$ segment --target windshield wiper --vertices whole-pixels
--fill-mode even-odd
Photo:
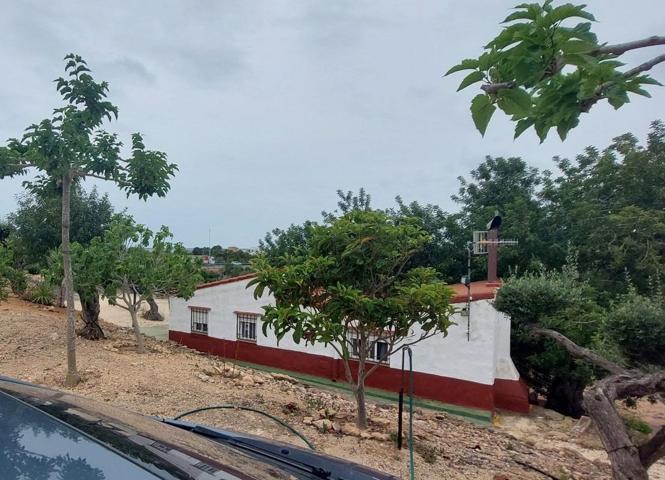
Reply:
[[[193,423],[168,419],[160,419],[165,423],[209,438],[215,441],[240,449],[254,455],[269,459],[307,473],[317,478],[325,480],[387,480],[395,477],[385,475],[377,476],[375,472],[358,465],[320,455],[300,448],[277,444],[257,438]]]

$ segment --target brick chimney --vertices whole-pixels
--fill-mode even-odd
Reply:
[[[498,228],[495,228],[488,230],[487,238],[488,242],[487,249],[488,253],[487,258],[487,284],[498,283],[497,269],[498,259],[498,243],[497,245],[498,237]]]

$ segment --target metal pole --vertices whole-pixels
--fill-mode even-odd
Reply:
[[[471,260],[473,244],[470,241],[467,245],[467,279],[466,283],[467,289],[467,300],[466,304],[467,314],[467,341],[470,341],[470,333],[471,297]]]

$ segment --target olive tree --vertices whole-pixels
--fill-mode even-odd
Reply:
[[[272,329],[279,340],[289,332],[296,343],[320,343],[331,346],[343,361],[346,380],[352,385],[357,405],[357,425],[361,428],[368,426],[365,399],[365,381],[389,357],[403,347],[446,332],[451,323],[450,317],[454,310],[450,303],[451,291],[432,268],[408,268],[409,260],[429,243],[430,238],[415,219],[393,217],[383,212],[352,210],[339,217],[330,217],[323,225],[309,225],[307,238],[297,249],[277,259],[263,253],[252,263],[257,275],[249,284],[255,287],[254,294],[258,299],[268,290],[275,297],[275,305],[264,306],[263,332]]]
[[[10,139],[5,147],[0,147],[0,178],[26,174],[33,170],[38,171],[35,179],[25,183],[28,188],[36,191],[55,186],[62,192],[61,242],[67,311],[67,374],[65,382],[68,386],[76,385],[80,379],[76,365],[74,293],[71,259],[70,232],[70,202],[72,185],[86,178],[94,178],[112,181],[129,194],[137,194],[142,200],[154,195],[164,196],[170,188],[169,180],[177,169],[176,165],[168,163],[165,153],[146,149],[141,134],[132,134],[131,153],[127,158],[121,155],[122,144],[116,135],[103,129],[104,123],[118,117],[118,108],[107,100],[108,84],[94,80],[86,63],[79,55],[70,54],[65,57],[66,78],[55,79],[56,87],[63,100],[63,106],[54,110],[52,116],[28,127],[20,139]]]
[[[130,218],[125,218],[111,226],[102,238],[94,239],[84,253],[90,260],[90,267],[103,273],[102,282],[99,286],[110,303],[126,310],[130,314],[139,354],[144,352],[143,339],[140,332],[138,317],[142,305],[151,298],[170,295],[188,299],[193,295],[198,284],[202,281],[201,264],[200,260],[194,260],[182,244],[170,242],[172,235],[166,227],[162,227],[158,232],[154,233],[145,226],[137,224]]]
[[[624,63],[618,59],[624,54],[633,50],[665,45],[665,36],[653,36],[617,44],[601,43],[591,29],[594,16],[585,9],[585,5],[564,4],[554,7],[552,0],[542,3],[522,3],[502,22],[506,25],[498,35],[484,46],[484,53],[477,58],[466,59],[449,70],[446,75],[465,70],[471,70],[460,83],[458,91],[480,82],[482,92],[475,96],[471,103],[471,114],[477,129],[484,135],[488,124],[497,107],[516,121],[515,138],[532,126],[542,142],[552,128],[556,128],[561,139],[565,139],[568,132],[578,125],[580,114],[589,111],[598,101],[607,100],[616,110],[630,101],[629,93],[650,97],[643,86],[661,84],[646,73],[656,65],[665,61],[665,53],[660,53],[647,61],[623,70]]]
[[[561,325],[561,313],[572,304],[579,303],[579,299],[571,298],[580,295],[563,285],[566,281],[559,275],[544,274],[510,279],[497,293],[496,307],[510,315],[516,326],[534,337],[552,342],[561,347],[573,358],[586,363],[594,369],[582,394],[582,407],[594,423],[610,460],[614,480],[648,480],[648,469],[665,455],[665,425],[641,445],[632,438],[617,408],[617,402],[634,403],[635,399],[644,397],[662,401],[665,395],[665,357],[662,353],[665,346],[665,303],[662,298],[646,299],[632,292],[611,309],[595,340],[583,346],[562,331],[567,331],[582,339],[589,336],[589,332],[580,334],[585,328],[586,319],[579,315],[572,315],[567,321],[570,325]]]

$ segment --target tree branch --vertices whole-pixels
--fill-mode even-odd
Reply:
[[[516,87],[516,82],[512,81],[508,81],[510,82],[492,83],[483,85],[480,87],[485,93],[490,94],[496,94],[499,90],[506,89],[510,89]]]
[[[642,463],[647,469],[661,458],[665,457],[665,424],[656,433],[652,438],[638,448],[640,459]]]
[[[618,56],[630,50],[642,48],[659,45],[665,45],[665,36],[652,36],[643,39],[619,44],[602,46],[592,52],[591,55],[613,54]]]
[[[560,333],[553,330],[535,327],[530,329],[531,333],[537,336],[542,336],[547,337],[555,341],[566,349],[571,356],[585,360],[610,372],[619,375],[629,373],[625,369],[614,363],[600,356],[588,349],[580,346]]]
[[[623,77],[630,77],[642,72],[648,71],[649,70],[656,65],[660,63],[665,62],[665,54],[661,54],[646,62],[645,62],[638,66],[623,73]]]

